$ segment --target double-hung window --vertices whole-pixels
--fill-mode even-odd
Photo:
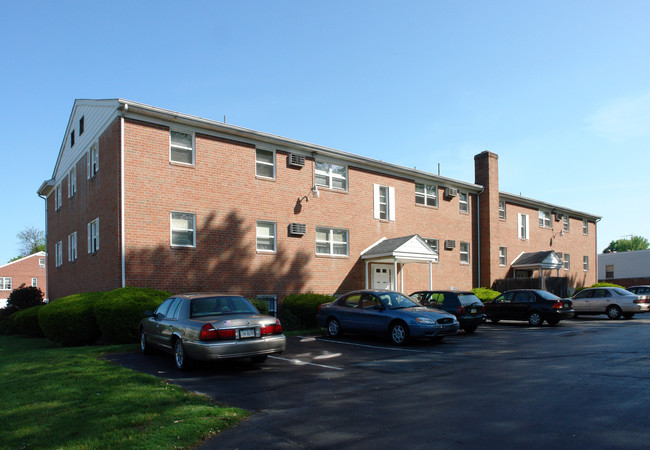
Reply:
[[[375,184],[374,187],[374,217],[375,219],[395,221],[395,188],[393,187],[383,186]]]
[[[424,240],[435,253],[435,262],[438,262],[439,248],[439,241],[438,239],[424,238]]]
[[[100,244],[99,235],[99,218],[97,218],[91,222],[87,224],[88,244],[88,253],[92,254],[96,253],[99,249],[99,242]]]
[[[588,235],[588,223],[587,219],[583,219],[583,233],[584,235]]]
[[[266,150],[260,149],[256,149],[256,176],[260,177],[271,178],[275,178],[275,155],[273,151]]]
[[[32,277],[32,287],[38,287],[38,278],[36,277]]]
[[[77,258],[78,254],[77,249],[77,232],[74,232],[68,236],[68,261],[70,262],[74,262]]]
[[[171,212],[171,228],[170,232],[171,238],[171,247],[196,247],[196,226],[195,214],[182,212]]]
[[[545,228],[551,228],[551,215],[550,211],[540,210],[539,211],[539,226]]]
[[[499,246],[499,265],[502,266],[506,266],[507,264],[507,247],[503,246]]]
[[[62,242],[63,241],[60,241],[55,244],[55,266],[57,267],[61,267],[63,263]]]
[[[256,228],[256,247],[258,251],[269,252],[276,252],[276,222],[261,221],[257,221]]]
[[[10,277],[0,277],[0,289],[3,290],[11,290],[12,288],[12,278]]]
[[[170,161],[180,163],[192,165],[194,162],[194,139],[192,134],[170,130]]]
[[[565,214],[563,216],[563,231],[568,232],[570,231],[570,225],[569,216]]]
[[[501,200],[499,202],[499,219],[506,220],[506,205],[505,201]]]
[[[70,170],[68,174],[68,198],[70,198],[75,195],[76,191],[76,166],[73,166]]]
[[[470,262],[470,244],[466,242],[461,242],[460,245],[460,263],[463,264],[469,264]]]
[[[469,211],[469,198],[468,193],[463,192],[459,192],[459,211],[462,213],[468,213]]]
[[[584,271],[588,271],[589,269],[589,257],[587,256],[583,256],[583,269]]]
[[[45,268],[45,258],[39,258],[39,267],[41,268]]]
[[[60,183],[56,185],[55,190],[55,195],[54,199],[55,203],[55,211],[57,211],[61,208],[62,202],[62,192]]]
[[[98,143],[93,143],[90,148],[87,155],[87,179],[93,178],[97,173],[99,169],[99,164]]]
[[[436,207],[438,206],[437,191],[437,186],[428,185],[424,184],[419,184],[415,183],[415,200],[416,204],[419,204]]]
[[[529,224],[528,215],[518,213],[518,238],[522,240],[528,240],[529,232]]]
[[[344,256],[348,256],[348,230],[322,227],[316,227],[316,254],[321,255]]]
[[[333,189],[343,190],[347,190],[347,167],[335,164],[316,161],[315,166],[315,184],[321,186]]]
[[[563,260],[564,270],[570,270],[570,255],[566,253],[563,256]]]

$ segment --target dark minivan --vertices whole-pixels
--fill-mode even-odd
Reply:
[[[480,299],[473,293],[468,291],[418,291],[409,296],[414,299],[424,306],[439,309],[449,313],[455,315],[458,321],[461,329],[468,333],[473,333],[481,323],[485,323],[486,317],[484,313],[484,306]]]

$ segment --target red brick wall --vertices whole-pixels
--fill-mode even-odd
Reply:
[[[28,286],[32,286],[32,278],[37,278],[37,285],[44,294],[44,298],[48,299],[46,288],[46,268],[40,266],[39,260],[46,257],[38,254],[34,254],[0,267],[0,278],[9,277],[12,279],[12,289],[10,290],[4,290],[0,285],[0,300],[4,300],[8,298],[12,290],[19,287],[22,283]]]
[[[238,291],[246,295],[279,294],[281,299],[287,293],[311,291],[335,294],[364,287],[365,267],[359,256],[360,252],[384,236],[390,238],[419,233],[423,237],[439,239],[442,247],[445,239],[456,239],[457,247],[452,251],[441,251],[439,264],[434,265],[434,286],[472,288],[474,265],[462,266],[459,261],[459,241],[472,242],[475,197],[470,198],[471,214],[459,214],[458,196],[449,201],[442,198],[442,186],[438,209],[416,205],[414,181],[388,177],[350,166],[348,176],[349,188],[346,192],[319,188],[320,198],[299,199],[310,194],[313,183],[313,161],[308,157],[305,167],[298,169],[286,166],[286,152],[276,152],[276,180],[255,177],[255,150],[250,144],[196,134],[196,164],[192,167],[169,163],[169,130],[165,127],[126,120],[125,149],[127,284],[161,288],[174,292],[193,290]],[[349,229],[349,257],[324,257],[315,255],[315,226]],[[192,249],[170,248],[170,211],[194,213],[197,218],[197,247]],[[396,222],[378,221],[373,218],[373,182],[396,187]],[[277,225],[277,253],[269,254],[256,251],[256,220],[276,221]],[[408,264],[404,269],[405,291],[428,288],[428,265]],[[290,222],[307,224],[307,234],[301,237],[289,236],[287,230]]]
[[[121,266],[119,233],[120,209],[120,120],[118,117],[99,138],[99,172],[91,179],[87,180],[87,155],[82,157],[76,165],[77,181],[77,191],[73,197],[68,198],[67,174],[61,181],[62,197],[62,207],[55,212],[54,193],[48,197],[47,203],[48,229],[47,244],[50,299],[54,300],[61,297],[82,292],[111,290],[121,286]],[[87,224],[99,217],[100,243],[99,251],[92,255],[88,253]],[[78,259],[72,263],[68,261],[68,235],[77,231]],[[55,246],[61,240],[63,248],[63,265],[56,268],[55,259],[56,255]]]

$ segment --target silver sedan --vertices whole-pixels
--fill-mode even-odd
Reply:
[[[243,297],[229,294],[203,293],[194,294],[176,295],[167,299],[154,311],[147,311],[140,324],[140,340],[142,353],[147,353],[154,348],[173,353],[176,367],[183,370],[191,360],[207,361],[221,359],[250,357],[253,362],[262,363],[269,354],[278,354],[285,351],[286,341],[280,321],[274,317],[260,314],[254,306]]]
[[[615,320],[621,317],[628,319],[639,313],[644,313],[650,311],[650,298],[645,295],[638,295],[621,288],[613,287],[598,287],[585,289],[577,293],[572,299],[573,307],[575,311],[575,316],[582,315],[590,315],[605,314],[611,319]]]

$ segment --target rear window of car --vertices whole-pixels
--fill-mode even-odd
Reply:
[[[557,296],[549,292],[545,291],[537,291],[538,295],[542,298],[546,300],[558,300],[561,299]]]
[[[612,288],[612,291],[619,295],[624,296],[631,294],[627,290],[619,288]]]
[[[242,297],[234,296],[222,296],[218,297],[208,297],[192,299],[190,308],[191,312],[191,318],[214,315],[237,314],[247,313],[250,314],[258,314],[257,310],[249,301]]]
[[[469,305],[478,303],[482,303],[480,299],[473,294],[459,294],[457,295],[462,305]]]

